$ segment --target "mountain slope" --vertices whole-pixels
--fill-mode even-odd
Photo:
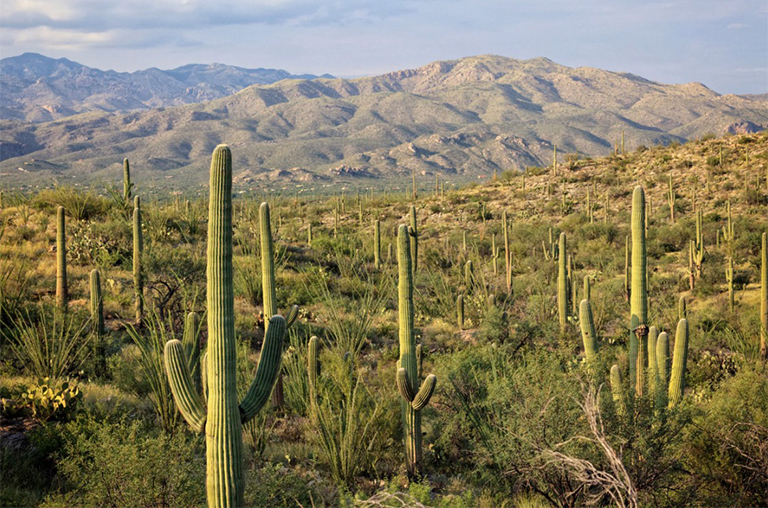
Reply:
[[[53,59],[34,53],[25,54],[0,60],[0,90],[2,99],[0,118],[39,122],[53,120],[93,110],[110,111],[126,111],[201,102],[226,96],[253,84],[269,84],[283,79],[296,78],[313,79],[313,75],[296,76],[279,69],[249,69],[219,64],[204,65],[192,64],[169,70],[152,68],[131,73],[98,70],[64,59]]]
[[[721,96],[700,84],[664,85],[632,75],[587,68],[568,68],[542,58],[523,61],[489,55],[435,63],[420,68],[360,79],[283,80],[269,85],[254,85],[230,96],[199,104],[120,115],[96,112],[42,124],[0,123],[0,183],[24,181],[17,168],[36,172],[41,179],[113,180],[123,157],[129,157],[136,169],[163,186],[195,185],[204,181],[207,162],[216,143],[230,143],[235,155],[235,171],[247,172],[246,185],[276,171],[300,168],[284,178],[291,183],[291,175],[308,171],[325,176],[351,173],[337,169],[343,165],[354,174],[382,177],[436,173],[466,179],[488,176],[494,171],[549,163],[555,144],[561,154],[572,152],[595,156],[609,153],[625,132],[627,148],[678,141],[730,129],[755,130],[768,123],[768,102],[762,97]],[[32,158],[51,164],[28,164]]]

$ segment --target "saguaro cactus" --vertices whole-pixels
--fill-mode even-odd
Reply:
[[[726,265],[725,272],[726,280],[728,284],[728,289],[729,307],[730,313],[734,311],[735,302],[734,291],[734,277],[733,258],[729,257]]]
[[[508,222],[506,211],[502,212],[502,227],[504,234],[505,265],[506,269],[506,282],[507,292],[511,294],[513,281],[512,277],[511,254],[509,235],[510,224]]]
[[[408,230],[410,237],[410,246],[413,270],[414,274],[416,273],[418,265],[418,233],[416,209],[413,205],[410,208],[410,226]]]
[[[90,273],[90,306],[92,319],[96,333],[99,338],[104,334],[104,326],[103,303],[100,279],[100,274],[98,269],[93,269]]]
[[[379,270],[381,266],[381,243],[380,224],[380,220],[376,219],[374,222],[374,265],[376,270]]]
[[[687,359],[689,335],[688,323],[686,319],[681,319],[678,323],[676,332],[675,345],[669,389],[669,403],[670,407],[676,405],[682,398],[685,385],[685,374]]]
[[[668,188],[667,197],[668,205],[670,209],[670,222],[673,223],[675,222],[675,214],[674,214],[676,198],[671,175],[668,178]]]
[[[308,343],[308,379],[310,412],[315,413],[317,402],[317,380],[319,368],[318,357],[318,339],[316,336],[312,336]]]
[[[227,145],[219,145],[214,151],[211,167],[207,261],[208,351],[206,357],[208,401],[207,413],[190,376],[187,359],[181,341],[174,339],[165,344],[165,365],[174,398],[183,416],[193,429],[206,435],[207,490],[208,506],[226,508],[243,506],[244,480],[243,470],[242,425],[252,419],[268,399],[280,368],[285,321],[281,316],[273,316],[270,320],[255,377],[244,399],[238,405],[236,386],[237,372],[236,363],[232,251],[232,205],[231,192],[232,178],[231,153]]]
[[[622,387],[622,383],[621,372],[617,364],[613,364],[610,370],[610,385],[612,394],[612,398],[616,409],[617,414],[622,415],[626,413],[626,404],[624,398],[624,393]]]
[[[200,320],[198,314],[194,312],[189,312],[185,318],[183,339],[182,343],[188,363],[188,367],[191,375],[192,382],[197,393],[202,393],[203,389],[200,360],[200,344],[199,340]]]
[[[124,198],[126,206],[129,206],[131,201],[132,195],[132,185],[130,177],[130,170],[128,158],[124,158],[123,163],[123,178]]]
[[[566,235],[563,231],[559,238],[559,250],[558,291],[557,296],[558,306],[558,310],[560,329],[561,333],[565,333],[567,325],[568,313],[569,306],[568,301],[567,265],[568,260],[567,255],[567,244]]]
[[[647,333],[648,327],[647,304],[647,267],[645,225],[645,195],[642,187],[636,186],[633,193],[631,224],[632,244],[631,288],[630,303],[630,382],[634,381],[637,395],[642,395],[645,358],[647,350]]]
[[[456,304],[457,306],[457,323],[460,330],[464,330],[464,299],[463,295],[458,295]]]
[[[583,299],[580,303],[580,325],[586,358],[588,362],[591,362],[597,352],[598,344],[591,306],[589,300]]]
[[[397,381],[398,389],[403,399],[402,404],[404,420],[404,435],[406,455],[406,468],[410,477],[417,478],[421,476],[422,469],[421,430],[421,409],[426,406],[433,393],[436,383],[436,377],[431,374],[421,384],[413,326],[414,319],[413,298],[413,273],[411,262],[408,231],[405,226],[401,225],[398,232],[398,259],[399,279],[398,284],[399,334],[399,345],[400,357],[398,362]]]
[[[648,333],[648,342],[647,346],[648,350],[648,391],[651,395],[655,394],[658,387],[658,370],[656,352],[657,342],[659,333],[657,327],[651,326]]]
[[[669,358],[670,358],[668,333],[662,331],[658,336],[656,343],[656,365],[657,373],[656,408],[661,410],[667,406],[669,375],[670,369]]]
[[[761,263],[761,282],[760,303],[761,329],[760,354],[764,359],[768,358],[768,233],[764,232],[762,236]]]
[[[57,247],[56,255],[57,259],[56,294],[56,300],[57,306],[63,310],[66,310],[68,303],[68,290],[67,277],[66,254],[66,229],[65,212],[64,207],[59,206],[57,210]]]
[[[465,283],[467,292],[471,294],[474,284],[474,271],[473,264],[472,260],[468,260],[465,264]]]

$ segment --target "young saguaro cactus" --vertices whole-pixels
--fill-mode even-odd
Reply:
[[[591,362],[595,356],[598,348],[597,337],[590,303],[588,299],[583,299],[580,303],[580,325],[584,348],[587,362]]]
[[[565,333],[567,325],[568,313],[569,306],[568,301],[567,263],[567,242],[566,235],[563,231],[559,238],[559,251],[558,290],[557,297],[560,332]]]
[[[397,374],[397,386],[402,398],[407,474],[414,479],[420,477],[422,472],[421,427],[421,411],[427,404],[433,393],[436,383],[436,377],[431,374],[421,384],[414,332],[413,281],[413,272],[410,253],[408,232],[406,226],[400,225],[398,233],[398,268],[399,272],[398,289],[399,333],[399,349],[400,355]]]
[[[209,508],[226,508],[244,506],[244,487],[242,425],[252,419],[268,399],[280,368],[283,342],[286,327],[285,320],[277,314],[270,319],[255,377],[244,399],[238,404],[236,382],[237,378],[232,255],[232,176],[231,153],[227,145],[219,145],[214,152],[211,165],[207,264],[208,351],[206,357],[208,403],[207,412],[198,393],[194,388],[182,342],[176,339],[168,341],[165,346],[165,365],[174,399],[183,416],[196,432],[206,431],[207,496]]]
[[[642,395],[645,358],[647,351],[648,309],[647,292],[647,265],[645,227],[645,194],[642,186],[636,186],[633,193],[631,224],[632,246],[631,286],[630,305],[630,351],[629,355],[630,369],[630,382],[634,381],[637,395]]]
[[[464,298],[462,294],[458,295],[456,304],[457,306],[457,323],[460,331],[464,329]]]
[[[137,323],[141,324],[143,317],[143,306],[144,302],[143,295],[143,290],[144,282],[141,259],[143,248],[142,217],[141,216],[140,197],[136,195],[134,200],[133,223],[133,270],[134,284],[135,300],[134,304],[135,308],[135,318]]]
[[[57,235],[56,239],[57,243],[56,248],[57,263],[56,288],[56,300],[57,306],[63,310],[66,310],[68,303],[68,290],[67,277],[66,254],[66,226],[65,211],[63,206],[59,206],[57,210]]]

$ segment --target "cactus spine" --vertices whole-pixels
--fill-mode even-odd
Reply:
[[[580,326],[587,362],[591,362],[596,355],[598,346],[596,332],[590,303],[588,299],[583,299],[580,303]]]
[[[133,267],[134,289],[135,294],[134,299],[135,319],[138,324],[141,324],[143,319],[143,307],[144,303],[143,294],[143,287],[144,283],[141,260],[143,248],[142,219],[141,216],[140,197],[136,195],[134,200],[133,223]]]
[[[129,206],[131,201],[132,195],[132,189],[133,185],[130,178],[130,170],[128,158],[124,158],[123,163],[123,175],[124,179],[123,184],[123,188],[124,198],[126,206]]]
[[[630,311],[630,381],[634,380],[637,395],[642,395],[645,357],[647,350],[647,311],[648,307],[647,296],[647,267],[646,244],[644,220],[645,210],[645,195],[642,187],[636,186],[633,192],[632,213],[631,221],[632,249]]]
[[[764,232],[762,236],[761,261],[761,279],[760,302],[761,340],[760,338],[760,353],[763,359],[768,359],[768,233]]]
[[[380,220],[376,219],[374,222],[374,266],[376,270],[379,270],[381,266],[381,243],[380,224]]]
[[[98,269],[93,269],[90,273],[90,308],[93,322],[97,337],[102,337],[104,333],[104,325],[103,302],[100,279],[100,274]]]
[[[567,325],[568,313],[568,294],[567,271],[567,244],[566,235],[563,231],[559,238],[559,251],[558,290],[557,297],[560,332],[565,333]]]
[[[685,385],[685,374],[687,359],[689,335],[688,323],[686,319],[681,319],[678,323],[676,333],[674,354],[672,366],[671,376],[669,384],[669,405],[671,407],[679,403],[682,398]]]
[[[66,254],[66,228],[65,211],[63,207],[59,206],[57,210],[57,251],[56,300],[57,305],[61,310],[66,310],[68,303],[68,290],[67,277]]]
[[[232,176],[231,153],[227,145],[219,145],[214,152],[211,165],[207,263],[208,348],[206,358],[208,401],[207,414],[198,393],[194,389],[182,343],[176,339],[168,341],[165,346],[165,364],[174,398],[183,416],[193,429],[200,432],[204,429],[206,438],[208,507],[235,507],[244,505],[244,484],[242,438],[242,424],[251,420],[267,400],[280,368],[285,321],[281,316],[273,316],[270,320],[255,378],[242,402],[238,405],[236,389],[237,370],[236,365],[232,252]]]
[[[420,477],[422,472],[421,427],[421,409],[426,406],[435,388],[436,380],[435,375],[430,375],[421,383],[419,373],[413,325],[414,321],[413,296],[413,273],[409,245],[409,238],[406,226],[400,225],[398,233],[398,267],[399,271],[398,292],[399,328],[399,344],[400,358],[398,362],[397,381],[398,389],[403,399],[402,404],[404,420],[404,433],[406,456],[406,466],[409,476],[415,478]]]

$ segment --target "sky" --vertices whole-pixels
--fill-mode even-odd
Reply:
[[[56,58],[63,57],[93,67],[127,72],[152,67],[167,69],[190,63],[220,63],[251,68],[281,68],[293,73],[331,74],[342,77],[357,77],[422,66],[431,62],[489,53],[520,59],[543,56],[568,67],[586,66],[633,74],[664,83],[700,82],[720,93],[768,93],[768,2],[764,0],[467,0],[47,0],[3,0],[0,9],[0,58],[32,51]]]

